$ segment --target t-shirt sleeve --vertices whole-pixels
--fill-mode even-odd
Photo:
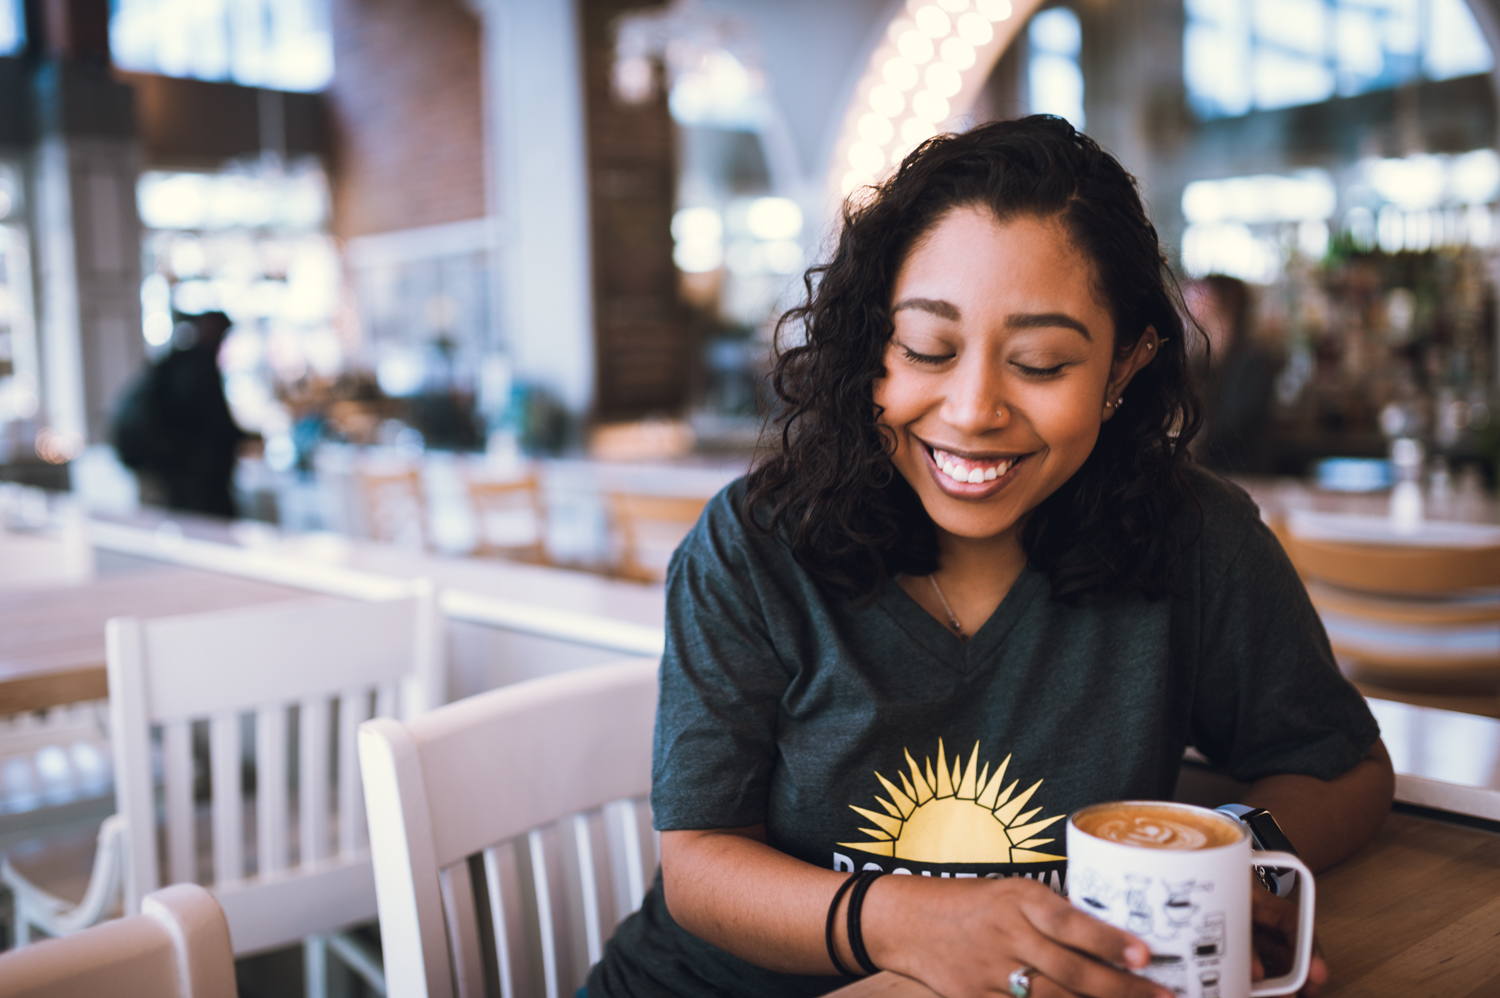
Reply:
[[[776,756],[776,719],[790,676],[775,651],[756,586],[753,556],[730,493],[719,494],[672,560],[667,583],[667,633],[654,742],[651,804],[657,829],[668,830],[745,827],[766,822],[768,784]]]
[[[1328,781],[1358,764],[1380,733],[1362,695],[1339,673],[1326,634],[1301,581],[1274,535],[1257,517],[1247,499],[1241,499],[1249,511],[1232,532],[1205,525],[1199,628],[1199,666],[1191,713],[1191,740],[1209,760],[1244,783],[1275,774],[1304,774]]]

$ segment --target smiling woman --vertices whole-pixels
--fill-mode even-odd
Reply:
[[[773,381],[784,402],[782,452],[751,475],[747,500],[774,530],[784,530],[800,562],[834,588],[857,597],[876,592],[889,570],[903,574],[912,593],[910,577],[937,574],[939,533],[954,529],[974,539],[988,522],[1014,576],[1027,560],[1046,573],[1054,596],[1078,602],[1132,586],[1154,596],[1164,592],[1175,560],[1163,529],[1189,499],[1181,468],[1201,417],[1186,367],[1186,336],[1174,283],[1130,177],[1113,158],[1061,119],[1037,116],[932,140],[866,200],[850,205],[838,251],[817,273],[817,293],[785,320],[806,327],[806,341],[782,353]],[[997,584],[967,614],[983,621],[1004,594]],[[967,479],[994,468],[994,483],[977,491]]]
[[[662,872],[639,913],[624,921],[588,980],[587,996],[820,995],[837,987],[836,973],[892,968],[946,995],[1161,997],[1143,940],[1082,914],[1060,896],[1068,858],[1058,826],[1069,812],[1108,799],[1170,799],[1186,744],[1251,786],[1244,802],[1272,812],[1313,869],[1338,861],[1372,836],[1391,800],[1391,770],[1365,702],[1341,676],[1297,575],[1243,491],[1192,466],[1184,447],[1198,425],[1174,286],[1129,174],[1060,118],[1033,117],[936,138],[916,149],[892,178],[848,206],[834,257],[808,274],[808,303],[788,315],[806,334],[780,354],[774,375],[782,446],[712,501],[671,562],[651,805],[661,837]],[[1288,926],[1287,901],[1265,894],[1256,914],[1271,941]]]

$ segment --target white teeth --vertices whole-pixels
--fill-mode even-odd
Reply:
[[[969,467],[945,453],[933,451],[934,462],[946,476],[957,482],[969,484],[977,484],[988,481],[992,481],[1005,474],[1014,463],[1014,459],[1002,461],[991,467]]]

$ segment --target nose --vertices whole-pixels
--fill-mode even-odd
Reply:
[[[1000,364],[985,357],[978,351],[973,351],[960,359],[950,376],[941,412],[942,417],[949,425],[966,434],[978,435],[1007,426],[1012,413],[1004,398],[1002,370]]]

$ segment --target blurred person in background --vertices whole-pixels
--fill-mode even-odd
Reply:
[[[140,481],[143,502],[180,510],[230,517],[236,514],[230,488],[238,450],[247,435],[234,421],[227,403],[217,356],[232,322],[222,311],[182,317],[174,331],[171,351],[148,367],[125,395],[113,423],[113,441],[121,461],[136,472]]]
[[[1186,288],[1185,301],[1192,316],[1205,335],[1208,348],[1193,359],[1204,403],[1204,426],[1192,449],[1199,462],[1217,471],[1232,474],[1268,473],[1271,469],[1270,439],[1271,399],[1280,361],[1252,336],[1252,306],[1250,288],[1243,280],[1220,274],[1211,274]]]

